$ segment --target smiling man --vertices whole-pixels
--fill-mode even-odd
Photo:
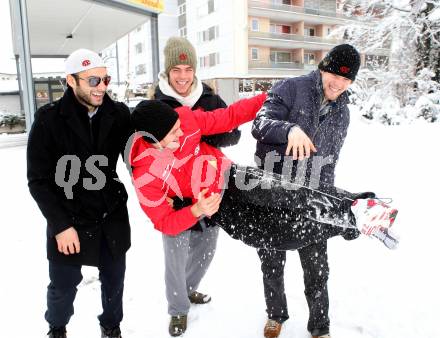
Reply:
[[[103,313],[98,317],[103,338],[121,338],[120,325],[123,316],[122,303],[125,269],[125,254],[130,246],[130,228],[126,204],[127,196],[124,186],[117,177],[116,164],[131,133],[129,110],[124,104],[112,101],[106,93],[110,78],[102,58],[95,52],[84,49],[75,50],[66,60],[65,69],[68,88],[60,100],[42,107],[35,113],[35,120],[29,135],[27,155],[29,189],[47,222],[47,257],[49,261],[49,271],[50,283],[47,290],[47,309],[45,316],[50,328],[48,335],[52,338],[66,338],[66,326],[73,313],[73,305],[78,285],[82,281],[81,265],[98,266],[101,289]],[[64,189],[70,183],[70,195]]]
[[[252,132],[257,141],[256,158],[262,166],[267,168],[268,164],[273,163],[274,154],[279,160],[273,168],[276,173],[281,174],[285,166],[291,168],[292,178],[300,177],[299,173],[304,172],[305,183],[313,185],[318,188],[323,184],[333,186],[335,166],[346,135],[349,123],[348,96],[346,91],[355,79],[360,65],[360,55],[352,45],[342,44],[333,48],[318,65],[319,69],[307,75],[283,80],[274,85],[267,100],[255,119]],[[327,254],[327,242],[323,241],[298,250],[304,274],[305,293],[309,308],[309,319],[307,327],[313,338],[330,338],[329,303],[327,285],[329,273]],[[261,262],[268,318],[264,330],[264,337],[275,338],[279,336],[283,322],[289,318],[284,287],[284,268],[287,252],[261,249],[258,252]],[[325,164],[320,171],[313,170],[315,164],[323,159]],[[359,234],[355,229],[352,234],[343,237],[347,239],[355,239]]]
[[[184,333],[184,327],[182,320],[182,316],[187,314],[191,303],[203,304],[211,300],[210,296],[197,291],[198,285],[208,269],[215,253],[218,235],[218,227],[208,219],[199,221],[190,229],[173,236],[163,234],[163,241],[166,267],[165,276],[168,305],[168,311],[171,317],[169,328],[171,336],[178,336]],[[196,76],[197,56],[194,46],[186,39],[182,37],[170,37],[164,49],[164,71],[159,74],[159,83],[155,89],[153,98],[162,102],[174,109],[179,107],[186,106],[193,110],[201,109],[205,111],[213,111],[219,108],[225,108],[226,104],[213,90]],[[237,144],[240,137],[240,132],[237,128],[229,132],[202,136],[203,142],[215,147],[223,147]],[[190,200],[175,198],[172,205],[176,210],[187,206]],[[167,148],[172,147],[174,143],[170,143]]]

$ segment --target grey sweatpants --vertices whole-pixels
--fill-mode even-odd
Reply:
[[[184,315],[188,313],[190,306],[190,302],[188,296],[191,292],[196,291],[202,278],[205,274],[215,254],[219,228],[216,226],[207,228],[202,231],[194,231],[188,230],[176,236],[163,235],[163,241],[165,264],[165,272],[166,294],[168,305],[168,312],[171,316]]]

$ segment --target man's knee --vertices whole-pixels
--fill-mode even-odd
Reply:
[[[81,273],[81,266],[73,265],[66,265],[50,261],[49,262],[49,274],[51,285],[52,287],[57,289],[64,290],[72,288],[76,288],[82,280],[83,277]]]
[[[261,271],[262,269],[264,279],[278,279],[283,277],[284,273],[284,268],[286,257],[285,251],[277,251],[273,250],[259,249],[258,252],[261,262]]]

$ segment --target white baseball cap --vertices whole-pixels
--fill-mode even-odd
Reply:
[[[90,69],[100,67],[106,67],[106,66],[103,60],[97,53],[87,49],[78,49],[70,54],[68,58],[66,59],[65,64],[65,75],[74,74]]]

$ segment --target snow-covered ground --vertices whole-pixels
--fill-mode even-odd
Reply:
[[[331,272],[329,284],[331,306],[332,336],[336,338],[397,338],[440,337],[440,326],[437,322],[440,305],[438,247],[440,228],[438,209],[440,124],[427,124],[390,127],[366,124],[355,119],[352,123],[337,169],[337,185],[351,191],[373,190],[383,197],[392,197],[400,212],[394,227],[401,235],[401,247],[395,251],[389,251],[376,240],[364,238],[349,242],[337,237],[328,241]],[[0,238],[1,273],[0,278],[0,337],[45,337],[47,327],[44,318],[46,286],[48,282],[45,248],[45,221],[27,191],[25,147],[0,148],[0,197],[2,234]],[[192,307],[189,316],[189,326],[184,338],[261,338],[266,317],[259,261],[255,250],[221,233],[216,256],[200,288],[201,292],[208,292],[214,297],[210,304]],[[119,171],[130,195],[129,210],[131,216],[133,245],[128,254],[125,296],[125,315],[122,327],[124,338],[167,338],[168,317],[164,289],[164,272],[161,236],[141,212],[124,166],[120,166]],[[100,287],[95,268],[83,268],[84,279],[80,286],[75,305],[76,312],[68,327],[69,338],[99,337],[99,330],[96,316],[100,311]],[[296,252],[290,252],[288,258],[285,275],[290,318],[283,327],[281,338],[309,338],[306,328],[308,312],[303,292],[302,272]],[[246,125],[239,145],[225,151],[239,163],[253,163],[254,142]]]

